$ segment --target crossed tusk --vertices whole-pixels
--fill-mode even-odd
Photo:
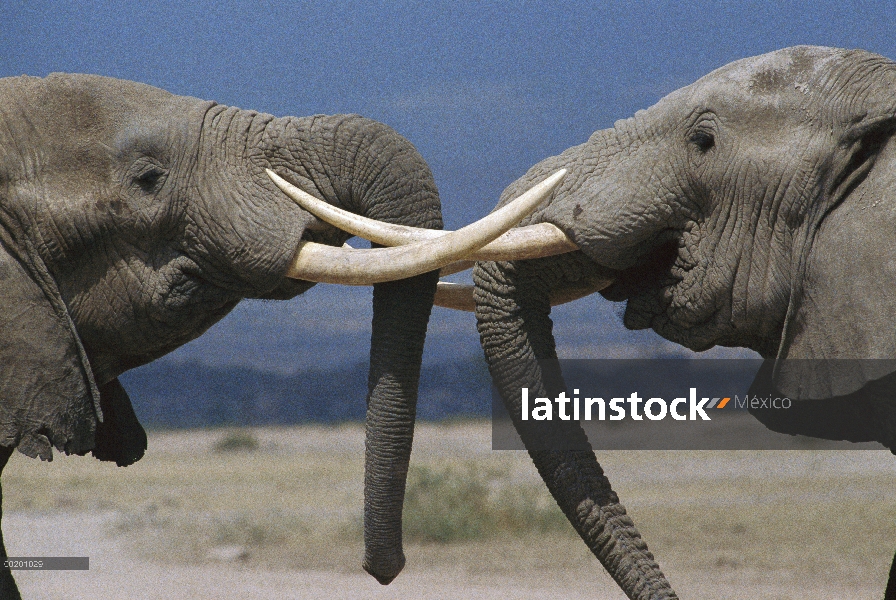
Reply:
[[[317,282],[350,285],[366,285],[406,278],[438,269],[471,255],[500,236],[530,213],[553,192],[567,172],[561,169],[511,202],[482,219],[459,230],[451,232],[435,231],[435,237],[430,234],[396,247],[355,250],[349,250],[307,241],[299,242],[294,259],[286,275],[293,278]],[[267,168],[267,175],[283,190],[299,203],[295,196],[314,198],[291,185]],[[408,228],[417,232],[433,230]],[[309,210],[319,218],[327,219]],[[296,191],[302,194],[289,194]]]
[[[286,181],[269,170],[268,174],[277,186],[300,206],[318,218],[344,231],[385,246],[399,246],[439,239],[454,232],[426,229],[381,222],[351,213],[320,200]],[[540,223],[524,227],[510,229],[493,241],[464,256],[465,262],[460,262],[443,267],[442,276],[469,268],[475,260],[495,261],[531,259],[551,256],[577,250],[577,246],[557,227],[549,223]]]

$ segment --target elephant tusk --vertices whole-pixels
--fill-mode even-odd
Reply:
[[[488,261],[518,260],[539,258],[568,253],[579,249],[577,245],[568,238],[564,232],[551,223],[544,222],[509,230],[497,239],[476,251],[472,256],[475,260]]]
[[[459,284],[439,281],[437,287],[434,303],[437,306],[467,312],[475,312],[476,305],[473,294],[475,286],[467,284]]]
[[[475,286],[467,284],[458,284],[440,281],[437,286],[434,305],[455,310],[470,312],[475,312],[476,305],[473,294]],[[550,305],[554,306],[567,303],[600,291],[613,283],[611,279],[600,279],[584,285],[569,287],[553,290],[550,294]]]
[[[304,209],[323,221],[351,234],[385,246],[400,246],[439,238],[453,232],[419,228],[382,222],[357,215],[322,201],[286,181],[271,170],[267,170],[268,175],[280,189]],[[471,260],[516,260],[546,257],[573,251],[579,248],[559,228],[549,223],[539,223],[534,225],[509,230],[493,241],[464,258]],[[454,269],[453,273],[468,267]]]
[[[467,270],[471,268],[475,265],[475,261],[467,260],[461,260],[449,264],[441,268],[439,274],[440,277],[444,277],[453,274]]]
[[[309,281],[350,285],[367,285],[406,278],[439,269],[464,257],[487,244],[518,223],[550,195],[566,174],[565,169],[555,173],[497,211],[459,230],[440,235],[436,238],[390,248],[351,250],[305,241],[299,243],[292,263],[287,272],[287,277]],[[268,169],[268,174],[277,183],[276,175]]]

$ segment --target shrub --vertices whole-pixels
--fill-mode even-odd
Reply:
[[[459,466],[450,465],[438,468],[414,466],[409,473],[404,509],[404,535],[409,541],[447,543],[484,539],[504,534],[519,535],[561,530],[568,527],[565,517],[543,486],[531,484],[510,484],[508,473],[501,471],[483,472],[474,462]]]
[[[249,430],[236,429],[238,430],[232,430],[222,435],[214,445],[214,452],[255,451],[259,446],[259,442],[252,432]]]

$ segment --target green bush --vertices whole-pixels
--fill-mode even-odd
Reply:
[[[235,429],[227,432],[220,437],[214,446],[214,451],[220,453],[224,452],[247,451],[254,451],[259,447],[259,443],[257,439],[250,430]]]
[[[447,543],[484,539],[505,534],[519,535],[562,530],[568,526],[564,516],[544,487],[539,485],[514,485],[509,483],[507,473],[499,471],[484,472],[472,462],[461,466],[447,466],[438,468],[415,466],[410,469],[404,507],[404,535],[409,541]]]

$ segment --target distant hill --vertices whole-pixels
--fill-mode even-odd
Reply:
[[[247,301],[202,336],[160,360],[125,374],[122,379],[144,426],[172,428],[215,426],[233,424],[290,424],[364,419],[367,382],[367,357],[370,350],[371,289],[364,288],[320,286],[293,300],[284,302]],[[486,368],[473,315],[436,308],[431,318],[424,352],[418,413],[420,419],[436,420],[458,416],[488,416],[490,408],[490,378]],[[553,308],[552,314],[559,358],[587,359],[616,358],[687,357],[697,355],[659,337],[651,331],[628,331],[619,323],[623,304],[614,304],[595,296]],[[717,358],[754,357],[755,353],[739,349],[714,348],[700,356]]]
[[[162,360],[125,374],[121,379],[131,398],[140,421],[148,428],[181,428],[235,425],[296,424],[314,422],[325,423],[364,420],[367,386],[367,362],[326,369],[307,370],[290,375],[243,366],[211,366],[197,362],[180,363]],[[486,416],[490,414],[490,378],[482,357],[470,358],[437,365],[423,365],[418,406],[418,419],[435,420],[461,416]]]

